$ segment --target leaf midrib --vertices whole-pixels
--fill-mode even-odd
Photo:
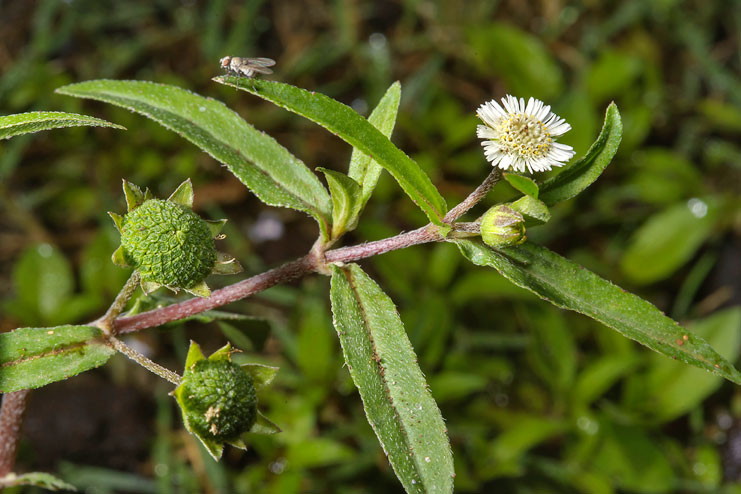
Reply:
[[[352,271],[343,269],[342,271],[350,285],[352,293],[361,314],[366,332],[370,342],[373,354],[373,360],[377,366],[379,375],[383,384],[384,391],[384,395],[389,397],[389,404],[394,412],[394,416],[399,429],[403,437],[405,446],[409,448],[412,444],[408,435],[402,419],[395,404],[391,394],[391,390],[387,383],[381,364],[381,358],[376,349],[375,341],[371,332],[368,316],[363,303],[359,297],[357,288]],[[412,460],[411,462],[420,479],[424,478],[416,461]]]
[[[549,300],[550,302],[559,307],[579,313],[591,318],[591,314],[577,308],[580,305],[587,306],[592,309],[595,313],[604,313],[597,309],[595,305],[585,299],[573,297],[570,293],[557,290],[555,286],[545,278],[529,270],[526,272],[534,278],[542,282],[547,283],[547,286],[553,290],[562,293],[562,297],[572,302],[576,301],[579,303],[568,306]],[[640,329],[636,329],[637,332],[676,350],[684,355],[688,355],[690,359],[700,361],[706,364],[714,367],[716,364],[687,351],[683,346],[672,345],[673,341],[672,342],[665,340],[663,336],[654,336],[640,331]],[[610,318],[618,321],[631,328],[639,328],[626,320],[617,316]],[[612,286],[622,290],[619,286],[607,280],[603,280]],[[537,295],[535,291],[527,287],[525,288]],[[615,326],[602,322],[606,325],[615,329]],[[675,322],[671,321],[678,328],[682,327]],[[548,265],[553,265],[549,261]],[[638,300],[647,303],[641,299]]]

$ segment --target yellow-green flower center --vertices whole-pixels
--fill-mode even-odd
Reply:
[[[522,159],[536,159],[545,157],[551,149],[552,143],[552,138],[545,125],[535,117],[522,113],[511,114],[508,118],[501,120],[495,129],[499,134],[498,142],[502,152],[518,154]]]

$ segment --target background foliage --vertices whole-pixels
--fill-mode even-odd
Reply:
[[[582,154],[598,132],[605,106],[615,99],[623,115],[625,131],[618,157],[593,187],[553,209],[552,221],[527,233],[533,239],[645,298],[699,333],[736,363],[741,345],[739,204],[741,149],[740,15],[739,1],[522,2],[470,0],[463,9],[454,2],[125,1],[0,2],[0,114],[48,109],[89,114],[126,126],[129,130],[70,128],[0,142],[0,328],[86,322],[100,315],[129,274],[108,261],[119,240],[105,211],[123,211],[122,176],[164,197],[188,176],[196,187],[196,210],[208,218],[230,218],[221,249],[235,255],[251,274],[304,253],[316,238],[316,223],[296,211],[266,208],[214,160],[152,121],[111,106],[73,99],[52,92],[64,84],[102,77],[169,82],[222,100],[259,129],[267,131],[311,167],[345,169],[351,149],[323,129],[260,100],[210,81],[223,55],[269,56],[277,60],[275,79],[325,93],[367,114],[394,80],[402,81],[402,100],[393,140],[425,168],[450,205],[463,198],[490,171],[475,137],[476,106],[508,92],[544,99],[575,128],[562,139]],[[455,456],[457,492],[558,493],[741,493],[741,391],[722,379],[654,354],[589,319],[548,306],[494,273],[462,262],[453,245],[437,245],[398,251],[361,263],[394,299],[448,427]],[[189,338],[198,340],[209,354],[229,337],[248,359],[282,367],[260,406],[285,432],[255,440],[249,453],[229,449],[217,465],[183,429],[166,384],[118,356],[105,368],[33,392],[19,462],[21,469],[57,471],[68,482],[102,492],[401,492],[367,422],[341,356],[328,308],[328,279],[316,277],[274,289],[229,308],[251,316],[248,320],[194,321],[136,335],[128,342],[174,370],[182,366]],[[385,172],[358,228],[344,242],[372,240],[417,227],[427,220]],[[515,193],[502,183],[476,212]]]

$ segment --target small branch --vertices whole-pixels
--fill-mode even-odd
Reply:
[[[306,256],[234,284],[212,292],[211,296],[206,298],[195,298],[176,304],[135,315],[119,318],[112,322],[115,333],[126,333],[161,325],[170,322],[182,319],[247,297],[281,283],[287,282],[314,271],[316,262],[313,257]]]
[[[458,222],[453,225],[452,232],[460,232],[468,234],[472,236],[476,236],[480,235],[481,231],[481,226],[479,222]]]
[[[154,362],[132,348],[128,346],[120,340],[112,336],[110,336],[107,341],[118,351],[147,369],[177,386],[182,382],[182,377],[178,374]]]
[[[390,251],[424,243],[443,240],[443,237],[439,235],[433,225],[428,225],[424,227],[381,240],[362,244],[335,249],[326,252],[324,257],[326,262],[330,263],[343,262],[349,262],[385,253]]]
[[[28,397],[30,390],[22,390],[3,395],[2,402],[0,409],[0,478],[14,471],[16,452],[20,435],[20,431]]]
[[[93,324],[99,327],[106,334],[115,334],[115,329],[112,322],[121,314],[131,296],[139,285],[140,280],[140,276],[138,272],[134,271],[129,278],[105,314]]]
[[[418,244],[444,240],[431,224],[419,229],[382,240],[325,251],[322,263],[314,253],[234,284],[212,292],[209,298],[196,298],[139,314],[116,319],[113,323],[115,334],[127,333],[160,325],[185,318],[245,298],[279,284],[299,278],[313,272],[326,271],[326,263],[349,262]]]
[[[443,220],[445,223],[452,223],[454,222],[484,198],[491,189],[499,180],[501,176],[501,171],[497,168],[493,168],[493,169],[482,184],[477,187],[466,199],[457,205],[447,213]]]

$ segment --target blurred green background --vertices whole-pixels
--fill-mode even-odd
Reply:
[[[278,61],[273,78],[330,95],[367,115],[391,82],[402,81],[402,103],[393,140],[423,166],[451,205],[464,198],[490,171],[475,134],[475,109],[484,101],[509,94],[542,98],[574,127],[563,140],[582,154],[598,133],[607,103],[617,101],[626,128],[618,157],[597,182],[578,197],[554,208],[551,223],[528,231],[529,237],[645,298],[710,341],[727,358],[738,363],[741,344],[741,220],[738,207],[741,188],[741,2],[735,0],[511,1],[198,1],[0,0],[0,115],[40,109],[88,113],[126,126],[128,131],[79,128],[56,130],[0,142],[0,329],[90,321],[105,310],[128,274],[108,261],[119,240],[106,211],[125,211],[120,185],[123,177],[166,197],[187,176],[194,181],[198,212],[209,218],[229,217],[228,238],[218,247],[238,257],[250,275],[305,253],[317,234],[314,222],[296,211],[266,208],[219,164],[187,142],[145,118],[113,107],[54,94],[54,89],[67,83],[100,78],[137,79],[175,84],[224,101],[255,126],[271,134],[309,165],[346,170],[351,149],[323,129],[248,95],[210,81],[222,56],[268,56]],[[741,390],[720,378],[654,354],[585,317],[553,308],[490,271],[466,264],[452,246],[428,244],[361,262],[395,300],[447,424],[455,456],[457,492],[506,493],[741,493]],[[281,366],[276,385],[261,396],[261,409],[285,431],[277,436],[255,438],[249,453],[229,448],[218,465],[182,427],[167,384],[120,356],[101,369],[32,393],[18,463],[19,470],[51,470],[89,493],[382,493],[402,492],[368,424],[340,354],[327,303],[328,280],[319,276],[270,290],[227,309],[252,316],[246,320],[189,322],[139,333],[127,342],[164,365],[180,371],[189,339],[196,339],[210,353],[230,338],[247,359]],[[424,217],[386,174],[349,243],[380,238],[423,225]],[[501,183],[472,216],[515,193]]]

